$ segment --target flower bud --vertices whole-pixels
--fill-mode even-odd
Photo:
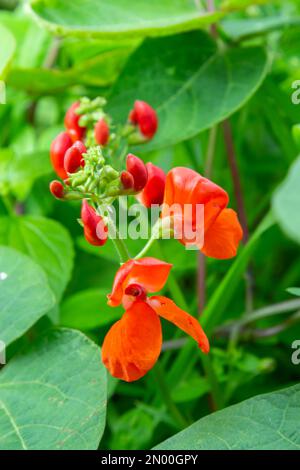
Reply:
[[[152,204],[157,204],[161,205],[163,203],[165,186],[166,178],[164,171],[160,168],[154,165],[150,161],[146,165],[148,176],[147,183],[142,192],[137,195],[137,198],[141,204],[148,208],[150,208]]]
[[[147,169],[143,161],[139,158],[132,154],[128,154],[126,161],[126,168],[128,172],[132,175],[134,181],[134,185],[133,187],[136,192],[138,192],[142,190],[145,186],[147,182],[148,175],[147,173]]]
[[[88,204],[86,200],[83,200],[82,203],[81,217],[84,227],[84,236],[88,243],[95,246],[103,246],[107,240],[108,234],[108,229],[104,222],[102,217],[98,215],[93,207]]]
[[[100,119],[96,124],[94,130],[94,135],[96,142],[100,145],[104,146],[108,143],[109,137],[109,127],[107,123],[104,119]]]
[[[64,167],[66,172],[69,173],[75,173],[78,169],[80,166],[84,167],[84,163],[83,154],[87,152],[87,150],[84,144],[80,141],[76,141],[67,151],[65,155],[64,162]]]
[[[79,124],[80,116],[76,113],[76,109],[80,106],[80,102],[78,101],[74,103],[73,103],[69,109],[67,110],[64,121],[65,126],[69,133],[71,137],[73,142],[77,140],[81,140],[82,139],[84,135],[86,130],[85,128],[80,126]]]
[[[61,132],[53,141],[51,145],[50,152],[50,156],[52,165],[54,169],[57,174],[61,179],[67,179],[67,174],[64,168],[64,159],[66,151],[72,146],[72,140],[67,132]]]
[[[157,131],[158,124],[158,120],[157,115],[154,109],[146,102],[137,100],[134,104],[134,109],[130,112],[129,116],[129,120],[133,125],[138,125],[141,133],[146,139],[152,139]]]
[[[123,171],[120,176],[120,178],[123,189],[127,190],[135,188],[134,187],[134,180],[132,174],[127,171]]]
[[[49,188],[50,186],[50,191],[55,198],[59,199],[63,199],[64,197],[65,192],[63,184],[59,181],[55,180],[51,182]]]

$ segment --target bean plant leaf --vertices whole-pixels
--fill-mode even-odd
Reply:
[[[287,236],[294,240],[296,243],[300,243],[300,219],[297,215],[299,214],[300,200],[299,188],[300,180],[300,156],[292,166],[285,180],[275,193],[273,199],[273,209],[278,223]]]
[[[15,49],[15,40],[13,36],[8,29],[7,29],[2,25],[0,25],[1,48],[0,49],[0,78],[2,78],[6,71],[7,67],[9,64],[13,56]]]
[[[7,245],[29,255],[35,261],[43,268],[48,278],[49,284],[59,301],[70,278],[73,266],[73,260],[74,254],[72,241],[68,232],[62,225],[55,221],[46,218],[35,216],[22,216],[24,217],[6,218],[4,217],[0,218],[0,244]]]
[[[0,450],[96,450],[104,430],[106,409],[106,373],[101,361],[99,348],[83,334],[72,330],[52,330],[28,348],[20,355],[15,357],[0,373]]]
[[[31,10],[35,17],[48,29],[58,35],[71,35],[107,38],[120,37],[136,37],[165,35],[199,28],[216,21],[223,16],[221,12],[209,13],[202,8],[198,8],[193,0],[154,0],[150,2],[146,0],[99,0],[73,0],[67,3],[55,0],[31,0]]]
[[[88,330],[110,324],[120,318],[122,314],[122,309],[111,308],[107,304],[107,298],[108,290],[102,289],[90,289],[78,292],[67,299],[61,306],[60,323],[65,326],[84,330]]]
[[[155,448],[161,450],[288,450],[300,450],[300,435],[299,428],[300,410],[299,406],[300,392],[300,384],[280,391],[258,396],[210,415],[201,419],[186,429],[160,444]]]
[[[147,39],[130,58],[113,89],[109,105],[109,109],[116,121],[126,122],[129,111],[136,99],[148,101],[158,112],[159,124],[159,130],[153,140],[142,148],[149,150],[171,145],[190,138],[204,130],[223,120],[243,105],[253,94],[257,90],[265,76],[267,59],[264,50],[258,47],[252,47],[241,49],[237,48],[218,52],[216,44],[207,33],[199,31],[187,33],[166,38]]]
[[[222,28],[228,36],[235,40],[241,40],[259,35],[266,34],[275,30],[295,26],[300,26],[300,17],[280,16],[274,16],[274,17],[250,18],[234,19],[226,18],[222,24]]]
[[[28,257],[10,248],[0,246],[0,341],[2,341],[7,345],[21,336],[40,318],[50,310],[55,304],[55,297],[48,284],[47,278],[41,268]]]

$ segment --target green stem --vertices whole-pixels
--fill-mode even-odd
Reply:
[[[135,256],[135,259],[139,259],[145,256],[154,243],[159,239],[159,231],[161,220],[159,219],[153,227],[152,230],[151,236],[148,241],[144,246],[142,250]]]
[[[111,239],[118,254],[120,261],[121,264],[125,263],[130,257],[127,247],[123,240],[120,238],[119,233],[115,224],[113,220],[109,215],[107,218],[107,223],[110,236]]]
[[[160,391],[163,400],[167,408],[179,429],[182,429],[188,426],[189,423],[186,421],[173,401],[168,387],[165,381],[164,374],[159,363],[158,362],[153,370],[153,374]]]

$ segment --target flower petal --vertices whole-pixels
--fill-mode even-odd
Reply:
[[[123,284],[131,269],[135,261],[131,259],[124,263],[119,269],[116,274],[113,285],[112,291],[108,296],[108,304],[113,307],[121,304],[124,293]]]
[[[108,304],[111,306],[116,306],[120,304],[125,293],[125,289],[131,284],[140,284],[148,293],[157,292],[163,288],[167,280],[172,265],[155,258],[147,257],[136,260],[130,260],[123,264],[117,273],[114,282],[112,292],[108,297],[109,299]]]
[[[173,301],[165,297],[161,296],[153,296],[148,299],[148,303],[155,311],[158,315],[173,323],[182,330],[193,338],[198,344],[201,349],[204,353],[209,353],[209,342],[206,335],[198,321],[194,317],[190,315],[186,312],[178,307]]]
[[[102,349],[102,359],[104,364],[113,376],[129,382],[137,380],[142,377],[153,367],[157,360],[161,351],[162,337],[161,324],[159,318],[153,309],[144,302],[134,302],[132,306],[126,311],[121,319],[113,325],[105,337]]]
[[[218,216],[221,211],[227,206],[229,200],[228,195],[221,187],[194,171],[188,168],[182,167],[178,167],[173,169],[167,174],[162,213],[162,217],[167,217],[173,213],[179,220],[181,214],[184,218],[184,224],[189,223],[191,228],[196,229],[197,215],[197,205],[203,205],[204,221],[204,226],[201,228],[197,227],[197,229],[205,233]],[[192,242],[187,240],[183,236],[181,241],[185,244]],[[186,220],[188,218],[191,220]]]
[[[236,213],[233,209],[224,209],[217,218],[206,233],[204,239],[204,244],[201,250],[206,256],[222,259],[230,258],[235,256],[237,251],[238,246],[243,236],[243,232]]]

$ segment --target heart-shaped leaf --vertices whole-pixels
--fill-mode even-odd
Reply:
[[[149,150],[171,145],[190,138],[204,130],[223,120],[243,105],[253,94],[261,84],[266,72],[266,55],[260,47],[238,48],[222,51],[218,51],[215,43],[208,34],[198,31],[183,34],[161,39],[147,39],[131,57],[113,89],[109,104],[109,110],[117,122],[125,122],[135,100],[144,100],[156,109],[159,119],[159,126],[157,134],[152,141],[142,148]]]
[[[16,356],[0,373],[0,450],[93,450],[97,448],[105,426],[106,404],[106,373],[101,361],[99,348],[83,334],[72,330],[52,330],[23,352],[21,356]]]
[[[300,386],[296,385],[281,391],[258,396],[210,415],[201,419],[186,429],[160,444],[155,448],[162,450],[261,450],[300,450],[300,435],[299,428],[300,410],[299,406],[300,392]]]
[[[10,248],[0,246],[0,340],[7,345],[25,333],[36,321],[50,310],[55,304],[55,299],[54,295],[50,289],[46,276],[40,267],[28,257]]]

